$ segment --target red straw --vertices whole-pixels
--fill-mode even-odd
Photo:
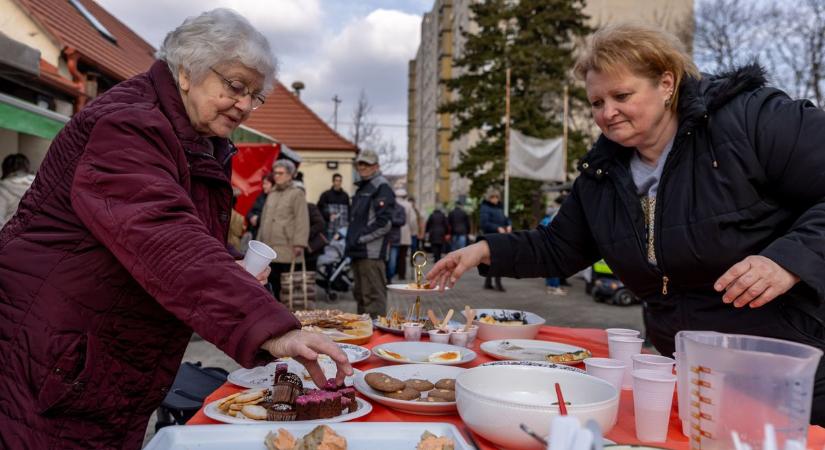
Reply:
[[[561,388],[559,383],[555,383],[555,389],[560,411],[560,415],[565,416],[567,415],[567,411],[565,402],[562,393]]]

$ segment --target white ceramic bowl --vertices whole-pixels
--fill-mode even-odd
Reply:
[[[551,421],[559,415],[554,383],[560,384],[567,406],[568,415],[575,416],[583,423],[590,419],[595,420],[606,434],[616,425],[619,402],[619,392],[608,382],[588,375],[565,370],[541,367],[505,365],[501,366],[481,366],[466,370],[456,378],[456,393],[458,412],[462,419],[471,429],[502,448],[543,450],[542,446],[518,427],[521,423],[538,432],[549,433]]]
[[[483,341],[503,339],[533,339],[538,333],[541,326],[545,324],[545,319],[533,313],[519,310],[499,309],[477,309],[476,314],[477,319],[473,323],[479,326],[477,337]],[[527,319],[527,324],[521,325],[510,325],[488,324],[477,320],[484,314],[498,316],[504,313],[511,315],[514,313],[523,313]]]

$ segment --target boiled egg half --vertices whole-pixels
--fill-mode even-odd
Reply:
[[[409,358],[395,352],[390,351],[380,348],[375,351],[379,355],[390,359],[402,361],[409,361]]]
[[[439,363],[452,362],[456,362],[462,359],[461,353],[457,351],[442,351],[433,353],[428,357],[429,362]]]

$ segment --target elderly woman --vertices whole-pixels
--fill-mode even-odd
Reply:
[[[154,65],[146,72],[117,85],[79,112],[55,139],[33,185],[23,199],[18,212],[0,234],[0,448],[140,448],[150,414],[161,403],[175,375],[193,330],[246,367],[264,364],[276,356],[293,356],[306,365],[317,383],[325,378],[315,360],[319,352],[330,355],[339,365],[339,381],[351,370],[345,356],[332,342],[318,334],[301,332],[299,321],[271,297],[258,280],[238,265],[225,247],[231,198],[230,165],[234,149],[227,138],[265,99],[264,94],[274,81],[274,63],[267,40],[244,19],[230,10],[218,9],[190,18],[166,37]]]
[[[295,186],[293,180],[296,170],[295,164],[286,159],[279,159],[273,165],[274,185],[266,199],[261,216],[257,239],[266,243],[276,251],[277,257],[270,265],[271,272],[269,278],[274,294],[280,299],[281,285],[281,274],[289,271],[291,264],[294,260],[301,260],[304,250],[307,246],[309,235],[309,214],[304,191]]]
[[[791,99],[781,91],[765,86],[763,70],[751,65],[719,76],[701,76],[674,36],[639,26],[621,25],[597,31],[577,62],[576,73],[583,78],[594,119],[603,133],[580,165],[582,174],[548,229],[485,236],[487,240],[449,255],[430,272],[431,279],[450,285],[465,271],[482,263],[489,274],[519,277],[569,276],[603,257],[623,281],[644,300],[644,315],[648,338],[663,355],[674,352],[674,336],[679,330],[696,329],[782,338],[825,349],[825,313],[822,303],[825,292],[825,176],[825,154],[820,150],[825,138],[825,113],[807,101]],[[825,372],[822,360],[816,375],[812,423],[825,425]]]

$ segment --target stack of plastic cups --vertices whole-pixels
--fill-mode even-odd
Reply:
[[[619,360],[606,358],[586,358],[584,362],[587,374],[591,375],[609,382],[621,393],[624,374],[627,366],[625,362]]]
[[[664,356],[649,354],[638,354],[632,356],[633,366],[633,370],[653,370],[669,374],[673,373],[675,359]]]
[[[631,329],[619,328],[609,328],[605,330],[609,338],[615,336],[637,337],[640,335],[640,331]]]
[[[666,442],[673,396],[677,377],[671,373],[649,370],[634,370],[632,373],[635,422],[637,439],[644,442]]]
[[[622,361],[626,364],[622,384],[622,389],[633,389],[632,375],[631,374],[633,365],[632,356],[641,353],[641,348],[644,340],[636,337],[620,336],[612,336],[608,338],[609,354],[610,358]]]

